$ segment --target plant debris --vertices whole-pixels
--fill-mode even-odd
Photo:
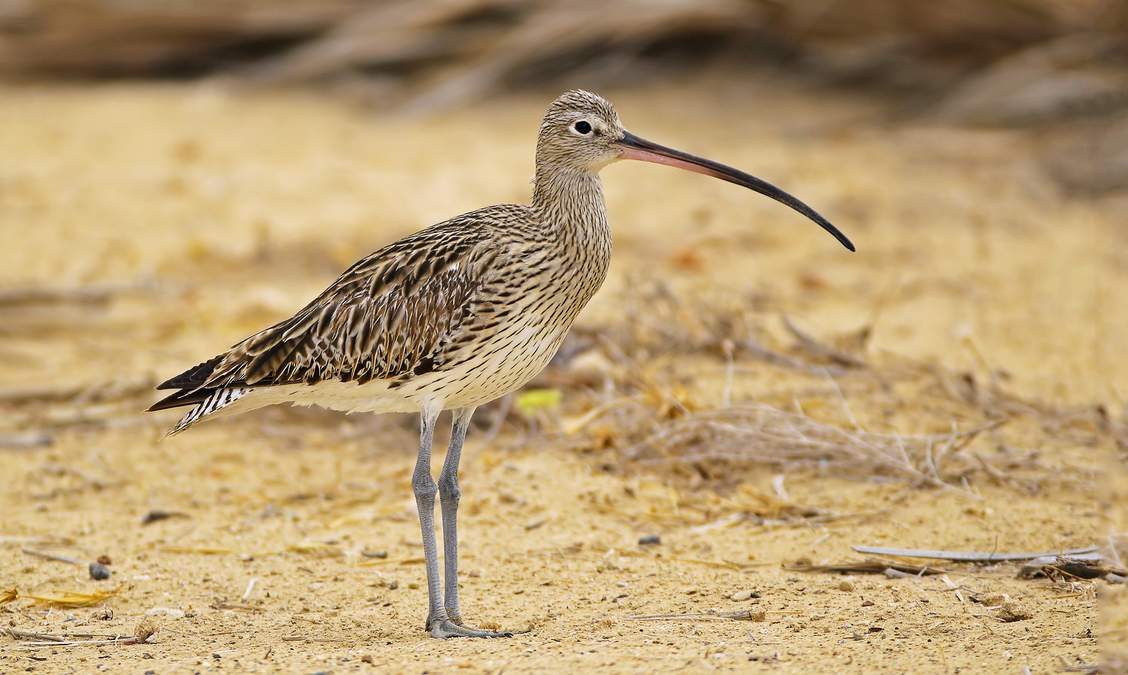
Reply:
[[[142,519],[141,524],[147,525],[164,520],[175,518],[190,518],[188,514],[182,512],[170,511],[157,509],[148,511]]]
[[[1059,555],[1077,557],[1097,551],[1096,546],[1064,550],[1059,552],[1038,552],[1026,553],[1002,552],[956,551],[896,548],[858,545],[853,545],[852,549],[859,553],[912,558],[922,558],[946,560],[956,562],[975,562],[984,563],[1028,560],[1055,556]],[[1099,560],[1099,554],[1094,558]]]
[[[1062,555],[1051,555],[1041,556],[1031,559],[1019,570],[1018,578],[1029,579],[1042,577],[1056,580],[1069,579],[1092,579],[1103,578],[1115,583],[1122,583],[1123,578],[1128,577],[1128,570],[1118,566],[1104,564],[1099,555],[1082,557],[1068,554]]]
[[[117,594],[116,590],[100,590],[91,592],[67,591],[32,593],[27,593],[22,596],[34,601],[38,605],[62,608],[74,608],[94,606]]]
[[[624,617],[628,620],[643,621],[711,621],[726,620],[763,621],[766,613],[762,610],[754,610],[748,609],[728,612],[684,613],[666,614],[632,615]]]
[[[782,566],[787,570],[803,572],[825,572],[875,574],[888,574],[894,572],[909,576],[927,576],[947,573],[944,569],[929,566],[869,559],[860,561],[829,564],[816,564],[801,560]]]

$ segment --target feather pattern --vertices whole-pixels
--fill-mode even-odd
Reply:
[[[173,434],[220,410],[237,411],[281,402],[322,405],[340,410],[409,411],[437,402],[448,408],[478,405],[517,389],[533,378],[556,353],[575,317],[605,280],[612,243],[597,169],[608,162],[606,145],[592,144],[569,131],[579,115],[597,122],[609,138],[622,132],[609,103],[586,92],[569,92],[552,104],[541,126],[533,198],[529,205],[497,205],[464,214],[394,242],[355,263],[318,296],[292,316],[237,343],[231,349],[163,383],[159,388],[177,390],[150,409],[193,405]]]
[[[228,406],[250,393],[250,389],[244,388],[226,388],[212,391],[207,397],[197,404],[166,434],[170,436],[180,433],[198,420],[208,415],[215,413]]]
[[[484,214],[470,214],[423,231],[380,250],[353,265],[312,302],[290,318],[245,339],[223,356],[200,386],[209,387],[314,384],[326,380],[364,383],[374,379],[392,379],[413,373],[422,366],[432,367],[440,363],[444,344],[456,336],[470,318],[474,298],[491,279],[491,264],[498,255],[490,232],[478,223]]]

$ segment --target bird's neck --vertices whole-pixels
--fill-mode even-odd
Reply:
[[[560,295],[569,299],[571,313],[568,317],[569,323],[605,281],[609,267],[612,243],[600,179],[597,174],[570,169],[555,169],[541,165],[536,175],[532,206],[549,247],[556,254],[551,258],[567,268],[567,275],[553,275],[565,292]]]
[[[596,173],[568,168],[542,166],[538,170],[535,178],[532,205],[540,214],[544,224],[563,240],[581,243],[593,239],[610,239],[601,181]]]

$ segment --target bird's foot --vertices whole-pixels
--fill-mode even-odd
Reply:
[[[462,625],[460,619],[457,621],[445,618],[441,619],[436,618],[428,620],[428,630],[433,637],[443,639],[455,637],[486,638],[497,638],[512,637],[513,633],[508,631],[493,631],[470,628]]]

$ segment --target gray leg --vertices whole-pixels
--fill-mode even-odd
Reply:
[[[419,453],[413,477],[413,487],[418,509],[425,556],[429,607],[426,627],[432,636],[440,638],[455,637],[501,637],[510,635],[466,628],[451,620],[442,599],[441,594],[434,524],[434,504],[437,487],[430,473],[431,448],[434,426],[440,411],[424,409],[421,413],[421,432]],[[457,607],[457,544],[454,526],[454,512],[457,507],[457,497],[449,509],[451,530],[447,532],[447,499],[443,496],[444,542],[447,557],[454,550],[453,564],[448,557],[446,564],[449,585],[452,574],[454,578],[455,609]],[[453,462],[454,472],[457,472],[458,456],[472,409],[465,415],[465,421],[459,424],[463,411],[456,415],[455,430],[452,435],[452,449],[456,443],[458,449]],[[451,461],[449,454],[443,470],[444,477]],[[456,477],[454,487],[457,492]]]
[[[427,626],[429,630],[433,622],[448,619],[442,603],[434,526],[434,506],[437,487],[430,473],[430,467],[432,440],[435,423],[440,411],[424,409],[421,413],[420,447],[412,481],[413,489],[417,504],[425,558],[429,605]]]
[[[458,482],[458,474],[461,450],[475,408],[463,408],[452,412],[452,430],[449,448],[439,476],[439,492],[441,499],[441,506],[444,546],[444,568],[445,606],[448,616],[454,623],[462,625],[459,601],[458,578],[458,549],[457,514],[461,493]]]
[[[439,473],[439,496],[442,500],[442,552],[443,584],[446,588],[447,616],[458,625],[462,625],[462,614],[458,606],[458,501],[463,493],[458,487],[458,463],[462,455],[462,441],[466,440],[466,432],[470,425],[470,419],[474,414],[474,407],[463,407],[451,413],[450,446],[447,451],[447,459],[442,464],[442,469]]]

